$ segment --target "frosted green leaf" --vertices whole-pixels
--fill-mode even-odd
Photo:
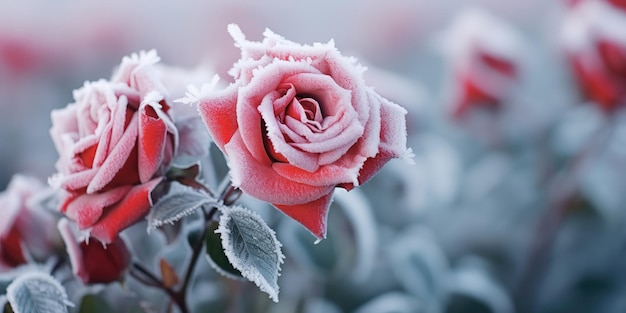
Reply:
[[[161,198],[151,209],[150,213],[147,218],[148,222],[148,232],[167,223],[171,224],[193,213],[199,208],[208,204],[217,204],[217,200],[204,193],[185,186],[177,182],[172,182],[168,194]]]
[[[225,253],[222,243],[221,234],[215,232],[218,226],[217,223],[212,223],[204,239],[206,249],[207,259],[210,265],[219,273],[231,279],[242,279],[242,275],[241,272],[233,267]]]
[[[280,270],[280,265],[283,261],[284,257],[281,250],[281,244],[276,238],[275,232],[270,228],[258,214],[242,207],[238,206],[224,209],[216,233],[220,233],[225,253],[233,267],[241,272],[242,276],[256,284],[262,291],[267,293],[273,301],[278,302],[279,287],[277,282]]]
[[[28,272],[16,278],[7,288],[7,298],[14,313],[51,313],[68,312],[67,306],[74,306],[69,300],[64,288],[54,278],[47,274],[42,272]]]

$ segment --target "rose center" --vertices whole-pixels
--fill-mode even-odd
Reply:
[[[304,124],[308,126],[313,132],[319,132],[323,131],[322,123],[323,121],[323,116],[321,108],[319,103],[315,99],[308,97],[303,97],[295,96],[286,109],[286,114],[291,117],[300,121]]]

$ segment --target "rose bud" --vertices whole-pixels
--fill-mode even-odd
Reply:
[[[622,10],[617,10],[615,6],[607,2],[601,1],[583,1],[568,11],[563,30],[563,44],[570,66],[584,97],[594,102],[605,112],[609,113],[626,102],[626,37],[621,30],[626,29],[626,12]]]
[[[82,280],[86,284],[107,283],[118,281],[122,278],[130,264],[131,256],[123,239],[118,236],[110,243],[105,245],[95,240],[78,240],[79,235],[67,219],[64,218],[58,221],[58,228],[67,250],[72,268],[74,274]]]
[[[0,212],[2,216],[0,220],[0,272],[26,263],[32,259],[44,259],[54,252],[54,226],[55,222],[53,216],[43,210],[34,203],[40,195],[50,190],[43,183],[34,178],[16,174],[11,180],[6,190],[0,194]]]
[[[518,82],[520,57],[519,53],[521,41],[518,35],[503,22],[482,11],[471,9],[455,20],[445,37],[445,48],[448,55],[454,76],[452,84],[453,96],[451,111],[453,117],[460,118],[474,108],[482,108],[497,109],[509,96],[514,87]]]
[[[168,91],[160,78],[170,72],[156,65],[159,59],[154,51],[126,57],[111,79],[88,82],[74,93],[75,102],[52,112],[52,122],[51,135],[59,155],[56,166],[59,173],[51,178],[51,183],[66,190],[69,194],[61,206],[61,211],[82,229],[90,228],[92,237],[104,243],[111,243],[118,233],[144,217],[152,205],[151,192],[158,185],[174,158],[183,153],[208,153],[208,142],[205,129],[194,127],[194,120],[185,112],[190,110],[183,105],[172,105],[169,99]],[[183,131],[179,131],[179,124],[184,124]],[[197,122],[201,125],[200,118],[196,117]]]
[[[247,41],[237,25],[230,25],[229,30],[241,52],[241,58],[229,72],[236,81],[223,90],[202,93],[197,100],[200,113],[216,144],[227,155],[232,184],[255,198],[268,202],[303,225],[318,238],[325,238],[327,213],[335,186],[350,189],[366,182],[391,158],[408,157],[405,109],[382,97],[364,83],[363,74],[365,70],[352,58],[342,56],[332,42],[310,46],[297,44],[267,30],[263,42]]]

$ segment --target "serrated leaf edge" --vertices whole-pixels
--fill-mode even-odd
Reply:
[[[212,258],[207,254],[205,256],[210,266],[219,274],[227,278],[237,280],[243,281],[245,277],[241,276],[238,276],[230,273],[224,270],[214,262]]]
[[[275,290],[263,277],[262,275],[256,275],[242,269],[246,266],[241,263],[239,258],[232,253],[233,249],[224,249],[224,250],[228,259],[235,268],[241,272],[243,277],[255,283],[260,290],[268,294],[271,299],[275,302],[278,302],[279,286],[277,285]],[[223,210],[219,225],[215,232],[221,234],[222,243],[223,247],[231,247],[230,236],[230,232],[226,227],[233,214],[240,213],[247,214],[262,221],[264,221],[258,213],[237,205]],[[275,231],[272,229],[264,222],[263,224],[270,235],[275,244],[275,252],[278,256],[278,261],[277,276],[280,276],[281,265],[284,261],[285,256],[283,254],[281,250],[282,245],[277,239]]]
[[[175,192],[168,194],[158,201],[155,206],[160,202],[165,201],[183,193],[183,191],[190,191],[205,196],[205,199],[196,203],[195,205],[189,208],[183,210],[172,217],[164,219],[155,219],[154,214],[155,210],[153,210],[154,206],[146,218],[148,222],[147,231],[149,235],[153,230],[168,223],[171,224],[183,218],[192,214],[199,208],[207,204],[212,203],[219,206],[219,201],[202,192],[196,190],[192,188],[184,186],[178,183],[181,188],[179,192]]]

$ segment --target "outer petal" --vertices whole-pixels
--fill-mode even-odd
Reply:
[[[225,145],[231,138],[238,129],[236,111],[238,90],[238,86],[234,84],[224,90],[217,92],[211,93],[211,95],[201,100],[198,105],[198,110],[216,145],[223,151]]]
[[[404,108],[377,95],[381,100],[381,123],[379,152],[373,157],[367,159],[360,170],[358,179],[359,184],[363,184],[373,177],[390,159],[404,156],[407,150],[406,144],[407,142],[407,133],[405,116],[407,112]],[[349,190],[355,186],[349,184],[342,184],[341,186]]]
[[[276,205],[294,205],[311,202],[331,192],[334,186],[313,186],[306,184],[295,182],[284,177],[275,172],[271,165],[265,165],[258,162],[250,153],[241,139],[241,135],[237,132],[229,143],[225,146],[225,150],[229,156],[229,162],[233,184],[252,196],[261,200],[269,202]]]
[[[583,90],[591,99],[599,104],[601,108],[607,112],[612,111],[619,101],[620,94],[616,87],[614,82],[608,74],[600,66],[595,60],[591,60],[587,61],[583,55],[579,55],[571,58],[573,70]]]
[[[164,122],[158,115],[155,108],[150,105],[144,105],[140,110],[138,141],[138,168],[140,181],[144,183],[150,180],[155,173],[159,168],[163,160],[167,137],[167,128]]]
[[[307,203],[294,205],[282,205],[272,204],[277,208],[301,224],[315,236],[319,239],[323,239],[326,238],[327,222],[328,211],[332,199],[333,191],[316,200]]]
[[[4,268],[2,267],[12,268],[16,267],[27,262],[22,246],[23,246],[23,242],[18,228],[14,226],[0,238],[0,271]]]
[[[290,164],[284,163],[274,163],[272,166],[275,171],[280,175],[292,181],[315,186],[334,186],[338,184],[345,183],[355,182],[358,175],[358,168],[354,169],[348,169],[334,165],[329,165],[321,166],[316,172],[309,172]]]
[[[125,197],[113,207],[108,208],[103,216],[93,227],[91,231],[91,236],[106,244],[111,243],[120,232],[147,214],[152,205],[150,198],[151,191],[161,182],[162,178],[156,178],[144,184],[133,187]]]
[[[77,197],[72,199],[64,209],[65,214],[72,220],[82,229],[92,226],[101,216],[105,208],[114,204],[121,200],[129,191],[133,187],[129,186],[121,186],[102,193],[90,194],[82,194]]]

